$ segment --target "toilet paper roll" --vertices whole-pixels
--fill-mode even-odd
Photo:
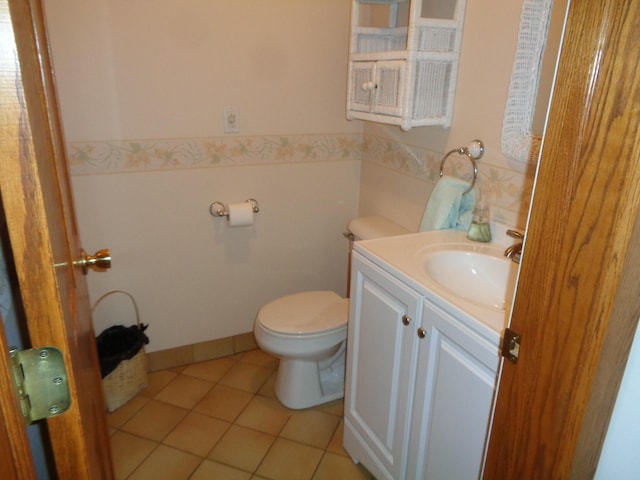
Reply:
[[[228,223],[230,227],[234,227],[249,226],[253,224],[254,216],[253,206],[248,202],[244,202],[240,203],[228,204]]]

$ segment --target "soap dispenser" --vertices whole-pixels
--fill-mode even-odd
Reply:
[[[492,238],[490,227],[490,212],[489,205],[484,198],[481,189],[479,189],[476,204],[472,214],[472,221],[467,234],[467,238],[470,240],[480,242],[490,242]]]

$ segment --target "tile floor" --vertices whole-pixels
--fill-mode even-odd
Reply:
[[[149,387],[121,408],[107,416],[110,428],[116,480],[166,479],[171,480],[240,480],[259,479],[282,480],[372,480],[371,474],[363,467],[353,463],[342,446],[342,424],[343,402],[339,401],[304,410],[290,410],[280,404],[272,391],[278,360],[258,350],[149,374]]]

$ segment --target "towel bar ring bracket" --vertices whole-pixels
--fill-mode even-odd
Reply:
[[[449,156],[454,153],[457,153],[461,155],[465,155],[471,162],[473,169],[473,179],[468,189],[463,192],[463,195],[467,194],[474,188],[478,173],[476,158],[480,158],[484,152],[484,144],[479,140],[474,140],[471,146],[467,147],[461,147],[449,151],[443,158],[440,165],[439,175],[441,178],[444,174],[444,165]],[[471,152],[472,148],[476,153],[476,157]]]

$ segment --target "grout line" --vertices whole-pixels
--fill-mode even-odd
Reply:
[[[269,400],[273,399],[277,401],[277,397],[259,393],[277,370],[264,364],[242,360],[248,352],[233,353],[230,357],[235,357],[232,365],[218,380],[212,381],[184,373],[184,368],[173,378],[152,396],[145,397],[143,391],[139,395],[149,400],[144,405],[135,411],[118,427],[111,427],[114,431],[113,435],[120,432],[137,437],[155,444],[153,448],[135,467],[126,478],[130,478],[155,451],[162,445],[199,458],[200,461],[190,476],[191,477],[206,460],[212,461],[249,474],[255,475],[279,439],[286,440],[311,448],[315,448],[323,452],[310,478],[314,476],[329,453],[342,457],[343,455],[327,450],[340,427],[344,414],[325,410],[317,406],[306,410],[313,410],[339,418],[338,422],[323,449],[299,441],[281,437],[282,433],[298,410],[288,409],[290,415],[275,435],[250,427],[239,425],[236,422],[257,397]],[[213,460],[209,456],[234,425],[263,434],[271,435],[275,438],[253,471],[249,472],[236,466]],[[203,456],[184,449],[163,443],[190,413],[195,413],[228,423],[227,427],[207,453]],[[176,425],[159,440],[154,440],[126,431],[121,428],[136,416],[151,401],[159,402],[185,411],[185,414]],[[196,406],[218,385],[251,394],[251,398],[235,417],[230,421],[195,411]],[[178,379],[180,375],[201,380],[211,384],[210,388],[194,406],[190,408],[175,405],[157,398],[169,385]],[[254,367],[268,369],[272,372],[262,383],[255,392],[249,392],[219,383],[240,361]],[[167,371],[175,371],[175,368],[168,368]]]
[[[134,474],[148,458],[150,458],[153,453],[157,450],[160,444],[156,443],[155,447],[152,449],[150,451],[135,467],[131,472],[127,475],[125,480],[131,478]],[[135,435],[139,438],[145,438],[143,437],[142,437]],[[129,432],[125,432],[123,433],[127,433]],[[144,439],[147,440],[149,439]]]

